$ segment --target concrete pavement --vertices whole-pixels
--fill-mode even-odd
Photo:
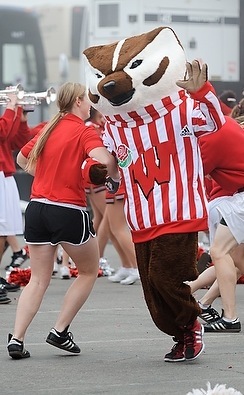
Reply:
[[[237,285],[237,301],[239,316],[243,323],[243,331],[237,334],[205,334],[205,352],[196,360],[191,362],[173,363],[164,363],[163,357],[171,348],[173,343],[170,337],[160,332],[153,324],[144,301],[140,281],[133,285],[128,286],[110,283],[106,277],[98,278],[91,296],[72,324],[70,329],[74,334],[75,341],[82,349],[81,355],[73,355],[48,345],[45,339],[57,316],[64,293],[72,280],[62,280],[56,276],[52,280],[39,312],[29,328],[26,339],[26,348],[31,352],[31,358],[18,361],[11,360],[6,351],[7,333],[13,329],[17,300],[20,292],[8,294],[12,301],[9,305],[0,305],[0,395],[67,395],[93,395],[98,394],[121,395],[185,395],[194,388],[205,388],[208,381],[213,385],[223,383],[244,393],[244,368],[243,359],[244,341],[243,337],[244,325],[244,285]],[[106,252],[112,266],[118,269],[119,263],[117,255],[112,246],[108,245]],[[3,268],[9,261],[9,251],[4,257],[1,267],[1,275],[5,274]],[[220,311],[222,305],[219,298],[213,305]],[[196,293],[200,297],[205,291],[201,290]],[[27,260],[25,267],[29,265]]]

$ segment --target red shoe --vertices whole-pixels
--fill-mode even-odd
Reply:
[[[200,324],[198,320],[194,320],[196,321],[192,325],[187,327],[184,334],[184,349],[185,359],[188,360],[193,360],[197,358],[203,351],[204,350],[204,346],[203,337],[204,329],[203,325]]]
[[[172,339],[176,342],[169,353],[166,354],[164,358],[164,361],[169,362],[178,362],[185,361],[184,348],[184,343],[181,341],[179,341],[175,338]]]

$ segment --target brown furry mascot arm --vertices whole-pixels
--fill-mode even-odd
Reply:
[[[91,183],[95,185],[100,185],[105,183],[107,175],[107,167],[99,162],[92,158],[87,158],[83,163],[81,168],[82,172],[82,177],[87,181],[85,182]]]
[[[82,172],[82,176],[86,181],[95,185],[100,185],[104,184],[109,192],[112,193],[116,193],[120,185],[120,179],[114,179],[108,175],[107,171],[107,167],[99,162],[92,158],[87,158],[83,163],[81,168]]]

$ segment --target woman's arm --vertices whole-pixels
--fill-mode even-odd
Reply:
[[[21,150],[18,154],[16,159],[17,163],[22,169],[26,171],[26,166],[28,161],[26,157],[21,153]],[[28,173],[34,176],[35,172],[34,168],[32,171],[28,171]]]

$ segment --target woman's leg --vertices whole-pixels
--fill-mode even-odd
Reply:
[[[217,279],[222,300],[224,311],[224,317],[233,320],[237,317],[236,304],[236,298],[235,294],[236,282],[237,278],[235,265],[233,260],[230,254],[231,250],[237,247],[237,243],[232,234],[227,226],[220,224],[217,229],[214,240],[212,246],[210,250],[211,257],[215,267]]]
[[[111,237],[110,230],[108,220],[106,212],[106,207],[105,209],[102,220],[99,226],[99,228],[97,232],[97,237],[99,248],[100,258],[104,257],[104,252],[109,239],[113,242],[112,239],[112,235]]]
[[[108,237],[108,235],[110,240],[117,252],[121,260],[122,264],[122,265],[126,267],[127,261],[126,255],[124,251],[121,247],[115,236],[113,234],[110,229],[107,210],[108,204],[105,209],[104,215],[97,234],[98,241],[100,254],[100,258],[104,256],[104,252],[107,244]]]
[[[216,279],[215,267],[213,266],[211,266],[205,270],[200,274],[196,280],[187,283],[191,288],[191,292],[193,293],[197,291],[197,290],[213,284]]]
[[[216,279],[212,285],[209,289],[199,301],[202,305],[211,305],[217,297],[221,296],[217,279]],[[238,268],[233,269],[236,271],[236,281],[238,280],[241,275],[241,273]],[[189,285],[191,286],[190,283]]]
[[[17,309],[13,337],[19,340],[23,341],[27,329],[37,312],[41,304],[45,292],[50,282],[51,276],[52,276],[54,255],[56,247],[48,245],[29,245],[29,248],[31,257],[30,261],[31,273],[31,277],[29,283],[25,287],[22,292],[19,299]]]
[[[131,234],[128,225],[126,221],[124,211],[124,207],[123,209],[124,204],[123,200],[115,200],[114,204],[107,204],[107,213],[111,232],[116,239],[124,253],[126,257],[126,261],[124,261],[125,267],[137,269],[137,265],[134,245],[132,241]]]
[[[60,277],[63,279],[70,279],[71,277],[70,270],[70,266],[69,264],[70,258],[69,256],[63,248],[62,255],[62,264],[60,266]]]
[[[93,214],[93,225],[96,232],[98,232],[98,230],[102,220],[106,205],[105,198],[105,190],[100,191],[95,193],[91,187],[91,192],[89,195],[89,199],[91,206]]]
[[[6,236],[1,236],[0,234],[0,264],[1,262],[2,256],[4,252],[5,244],[6,240]]]
[[[7,236],[7,242],[11,248],[13,252],[17,252],[21,251],[21,246],[20,248],[19,242],[16,236],[17,235],[10,235],[12,236]]]
[[[69,325],[70,325],[73,319],[76,315],[87,299],[91,292],[97,276],[98,270],[99,252],[97,240],[98,239],[90,237],[89,241],[82,245],[78,246],[74,246],[70,244],[64,243],[61,244],[64,249],[74,262],[78,271],[78,276],[70,286],[65,295],[60,313],[54,327],[57,331],[62,332]]]

